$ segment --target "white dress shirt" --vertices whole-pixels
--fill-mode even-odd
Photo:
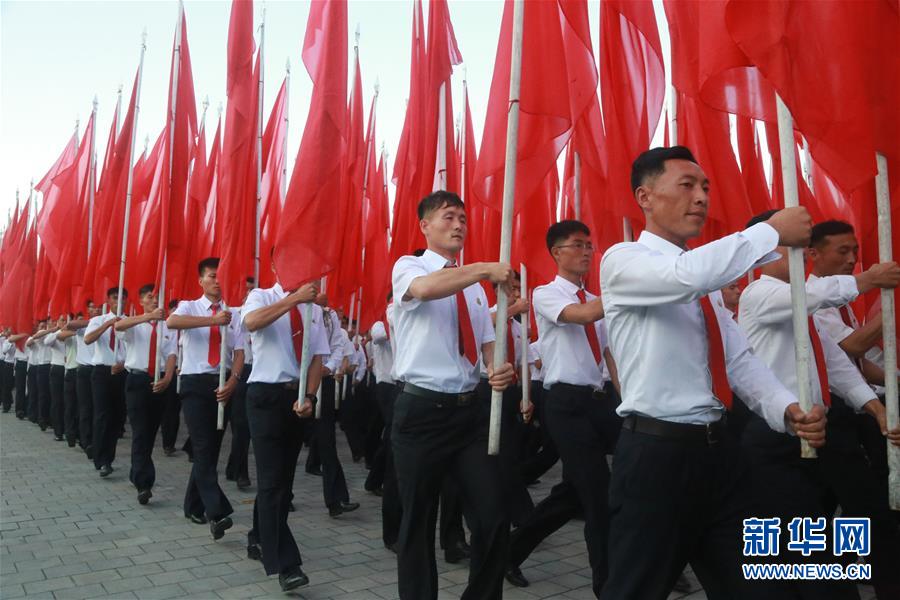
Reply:
[[[2,354],[2,359],[3,361],[11,364],[15,362],[15,345],[4,337],[0,346],[0,354]]]
[[[848,306],[848,310],[851,323],[849,326],[845,323],[841,314],[840,308],[855,299],[855,298],[838,306],[827,306],[815,312],[815,319],[819,327],[825,330],[835,342],[839,344],[850,335],[854,333],[859,326],[854,311]],[[807,281],[812,282],[820,281],[823,279],[830,279],[829,277],[823,278],[810,274]],[[847,277],[852,279],[852,276],[841,276]]]
[[[713,393],[708,361],[708,337],[699,299],[710,294],[722,334],[729,384],[750,409],[764,418],[774,431],[785,432],[784,412],[787,406],[797,400],[752,352],[746,339],[729,312],[720,304],[721,293],[711,294],[760,264],[781,258],[774,252],[780,237],[770,225],[762,223],[688,252],[645,230],[636,242],[617,244],[607,251],[601,262],[601,289],[611,352],[617,364],[623,402],[617,410],[622,417],[633,413],[669,421],[704,424],[720,420],[724,407]]]
[[[150,338],[152,331],[152,324],[145,321],[117,334],[125,340],[127,349],[125,363],[125,368],[130,372],[142,372],[154,375],[154,368],[149,364]],[[177,355],[177,346],[175,333],[167,327],[164,321],[156,321],[157,335],[157,359],[159,363],[161,376],[165,375],[165,366],[169,356]]]
[[[33,338],[29,337],[26,342],[26,348],[25,350],[26,360],[29,367],[38,365],[38,353],[37,351],[38,347],[34,344],[28,345],[27,342]]]
[[[536,381],[543,382],[543,363],[540,352],[540,338],[530,344],[529,349],[530,377],[532,381]],[[541,361],[541,368],[537,368],[536,362]]]
[[[373,361],[373,370],[376,383],[386,383],[393,384],[394,380],[392,376],[393,360],[393,354],[391,341],[387,336],[384,322],[378,321],[371,327],[372,344],[373,348],[371,354]]]
[[[456,294],[438,300],[424,301],[414,298],[404,299],[412,281],[442,269],[449,264],[446,259],[430,250],[426,250],[422,257],[402,256],[393,267],[392,278],[394,305],[394,325],[392,338],[395,342],[395,373],[398,380],[436,391],[450,393],[470,392],[477,386],[480,376],[480,366],[472,363],[459,351],[459,332]],[[476,363],[481,362],[481,345],[494,341],[495,337],[484,289],[476,282],[463,290],[474,335],[477,353]]]
[[[77,348],[75,336],[70,336],[64,341],[65,349],[65,366],[66,370],[77,368]]]
[[[790,283],[764,275],[746,287],[742,294],[739,311],[739,325],[746,333],[754,352],[775,374],[782,383],[796,395],[798,391]],[[827,370],[829,387],[857,409],[861,409],[864,404],[875,398],[875,394],[866,383],[857,369],[825,329],[817,326]],[[856,282],[852,276],[834,276],[807,281],[807,311],[812,314],[824,307],[840,306],[853,300],[858,294]],[[808,375],[813,404],[823,404],[820,381],[814,354],[810,354]]]
[[[65,343],[58,340],[58,332],[54,332],[45,336],[39,341],[44,343],[43,344],[45,348],[44,352],[48,352],[50,359],[50,364],[54,366],[65,366]]]
[[[117,336],[115,353],[109,348],[110,340],[110,335],[114,335],[114,327],[110,327],[102,333],[98,339],[90,346],[93,351],[91,364],[95,366],[103,365],[108,366],[112,366],[117,363],[124,363],[126,350],[124,347],[124,340],[121,336]],[[115,314],[111,312],[90,319],[84,333],[87,334],[97,329],[105,323],[116,318]]]
[[[367,371],[366,357],[361,345],[355,343],[354,355],[351,359],[351,364],[357,365],[353,371],[353,379],[354,383],[358,383],[363,380]]]
[[[88,345],[84,342],[84,338],[87,327],[82,328],[77,330],[74,337],[76,345],[76,361],[79,366],[89,366],[93,364],[93,347]]]
[[[546,285],[534,288],[533,297],[538,333],[541,340],[543,361],[543,382],[546,390],[556,383],[585,386],[599,390],[603,388],[605,381],[602,366],[602,353],[608,344],[605,331],[600,320],[593,323],[599,344],[601,359],[599,363],[595,361],[584,326],[580,324],[563,322],[559,320],[561,313],[568,306],[581,303],[576,294],[582,288],[558,275],[555,279]],[[585,289],[586,302],[597,298]]]
[[[25,350],[20,350],[18,345],[15,346],[15,361],[28,361],[28,356]],[[24,349],[24,344],[22,344],[22,345]]]
[[[249,332],[254,356],[254,365],[247,383],[285,383],[299,380],[300,371],[292,340],[290,314],[286,313],[269,325],[255,331]],[[304,335],[310,335],[309,350],[312,356],[329,356],[330,350],[323,321],[323,311],[318,305],[312,304],[311,321],[308,331],[304,329]],[[288,295],[277,282],[274,287],[265,289],[258,288],[251,291],[242,309],[240,320],[244,327],[247,315],[254,311],[274,304]],[[294,310],[298,310],[302,318],[306,304],[300,304]]]
[[[210,374],[219,374],[220,365],[213,366],[209,364],[209,353],[210,327],[197,327],[181,330],[181,340],[183,351],[181,375]],[[232,315],[232,319],[229,325],[225,327],[220,327],[221,334],[225,337],[226,342],[224,355],[220,356],[220,361],[224,364],[226,369],[231,369],[233,361],[233,351],[244,350],[244,342],[243,329],[240,322],[240,313],[232,308],[228,308]],[[173,315],[196,317],[210,317],[214,315],[211,309],[212,303],[205,295],[198,299],[190,301],[186,300],[180,302]]]
[[[517,375],[520,374],[521,356],[521,344],[522,346],[521,334],[522,330],[521,325],[516,319],[511,318],[508,325],[513,337],[515,357],[514,362],[512,366]],[[481,360],[480,371],[482,379],[487,377],[487,368]],[[496,304],[490,308],[490,314],[495,314],[497,310]],[[529,350],[528,357],[529,364],[533,362],[532,356]]]
[[[387,332],[389,332],[389,340],[391,351],[391,370],[390,374],[391,378],[396,383],[398,380],[396,369],[396,362],[393,358],[397,356],[396,337],[395,312],[395,305],[392,300],[386,308],[385,312]]]
[[[333,374],[341,367],[344,357],[348,356],[340,321],[335,311],[329,308],[323,308],[323,315],[324,326],[330,350],[329,354],[324,360],[323,366]]]

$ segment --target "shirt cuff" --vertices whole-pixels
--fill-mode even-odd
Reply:
[[[862,383],[856,385],[843,394],[856,411],[863,411],[863,408],[868,402],[877,398],[873,390],[868,384]]]
[[[755,266],[768,263],[781,258],[779,253],[773,252],[778,245],[779,236],[776,230],[768,224],[763,222],[752,226],[740,232],[751,244],[760,258]]]
[[[835,278],[838,283],[839,293],[845,304],[847,304],[854,301],[859,295],[858,285],[855,276],[849,275],[836,275]]]
[[[787,407],[791,404],[799,402],[794,396],[785,390],[779,392],[764,403],[764,417],[772,430],[781,433],[787,433],[791,435],[795,435],[793,431],[788,428],[786,423],[785,414]]]

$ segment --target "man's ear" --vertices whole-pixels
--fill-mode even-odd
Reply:
[[[634,190],[634,197],[640,208],[645,211],[649,210],[650,206],[650,197],[649,199],[650,190],[644,186],[640,186]]]
[[[428,223],[429,222],[425,219],[420,219],[419,224],[420,230],[423,234],[424,236]]]

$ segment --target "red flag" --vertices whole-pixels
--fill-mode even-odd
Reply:
[[[258,131],[258,78],[254,74],[253,5],[252,0],[234,0],[232,4],[228,40],[228,64],[226,121],[218,183],[218,206],[217,225],[221,239],[221,260],[217,275],[224,299],[228,305],[241,305],[246,293],[246,278],[254,273],[257,176],[256,150]]]
[[[186,19],[182,11],[180,27],[175,36],[181,38],[173,40],[173,50],[170,70],[167,118],[164,134],[164,145],[161,178],[158,198],[152,201],[160,203],[160,213],[157,269],[153,280],[159,285],[162,281],[162,269],[165,264],[167,296],[171,298],[173,289],[180,289],[193,268],[187,264],[189,237],[194,233],[186,229],[184,219],[190,163],[198,130],[194,89],[190,53],[188,43]]]
[[[777,208],[773,203],[765,175],[762,161],[760,157],[760,149],[757,141],[754,121],[748,117],[738,115],[736,122],[738,149],[740,156],[741,174],[753,214],[758,214],[773,208]]]
[[[475,199],[474,176],[477,163],[477,150],[467,88],[464,93],[464,121],[461,126],[464,128],[463,143],[457,152],[457,158],[460,162],[460,179],[462,183],[461,194],[466,207],[467,224],[468,228],[463,256],[465,263],[472,263],[486,261],[485,246],[485,212],[492,209],[486,207],[482,201]]]
[[[191,166],[187,192],[185,200],[184,213],[185,230],[191,233],[188,238],[185,251],[186,260],[185,275],[180,286],[176,286],[172,291],[171,297],[177,299],[193,297],[196,286],[194,274],[194,267],[203,257],[197,258],[197,249],[203,242],[205,235],[205,230],[201,229],[201,220],[205,214],[206,202],[210,193],[207,187],[208,174],[205,120],[200,125],[197,141],[194,147],[191,159]]]
[[[388,247],[388,201],[383,158],[378,163],[377,169],[374,168],[375,161],[373,156],[370,162],[367,184],[367,210],[366,214],[367,236],[365,242],[365,267],[361,273],[362,295],[362,304],[359,331],[367,331],[375,321],[380,320],[387,306],[387,295],[390,289],[391,264]],[[374,141],[374,122],[369,136]]]
[[[334,199],[343,197],[341,162],[345,145],[347,112],[347,6],[344,0],[331,0],[312,3],[303,46],[303,59],[314,85],[309,113],[288,191],[276,240],[274,256],[278,277],[285,289],[294,289],[303,283],[316,279],[336,269],[340,256],[341,232],[346,221],[345,206],[335,211]]]
[[[607,147],[609,160],[608,209],[615,217],[617,233],[612,239],[622,240],[622,217],[630,218],[634,229],[641,228],[644,221],[642,212],[633,198],[630,182],[631,163],[642,152],[647,150],[660,117],[665,90],[665,82],[661,45],[652,2],[630,2],[622,0],[605,0],[600,4],[601,24],[600,75]],[[595,227],[601,224],[595,220]]]
[[[423,102],[424,87],[427,81],[424,28],[422,14],[421,0],[415,0],[413,14],[409,97],[407,104],[404,123],[396,154],[392,179],[396,186],[393,210],[391,245],[391,261],[410,253],[415,249],[425,247],[424,238],[419,228],[416,212],[417,203],[421,200],[419,182],[422,177],[420,160],[424,151],[424,132],[423,125],[425,118]]]
[[[96,266],[93,297],[101,303],[106,296],[106,289],[118,285],[121,256],[128,174],[131,163],[132,130],[134,126],[138,73],[135,78],[130,102],[107,169],[101,177],[101,184],[96,195],[93,228],[96,233],[98,243],[93,247],[89,269],[93,271],[91,264]]]
[[[883,151],[895,160],[900,159],[900,52],[900,17],[895,1],[800,3],[772,0],[750,2],[730,0],[725,7],[724,23],[734,42],[773,85],[790,108],[797,127],[808,138],[810,153],[842,189],[849,193],[875,176],[875,150]]]
[[[286,101],[287,79],[285,79],[277,96],[263,135],[263,168],[261,186],[261,236],[260,255],[262,265],[269,266],[284,199],[282,192],[283,172],[286,160],[285,151],[287,102]],[[261,267],[259,286],[265,288],[272,287],[276,281],[270,268]]]

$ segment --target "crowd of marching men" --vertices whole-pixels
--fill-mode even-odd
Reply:
[[[709,598],[855,598],[858,594],[853,580],[767,581],[745,579],[739,566],[746,562],[835,563],[852,558],[790,552],[783,534],[772,556],[749,558],[742,540],[744,519],[851,516],[871,519],[871,582],[879,599],[900,598],[900,514],[889,509],[887,444],[900,445],[900,429],[888,430],[885,411],[881,319],[877,310],[860,323],[851,305],[861,294],[900,285],[900,268],[895,262],[857,269],[859,243],[851,225],[836,220],[813,225],[804,207],[767,212],[754,217],[744,230],[689,250],[706,221],[710,183],[688,148],[678,146],[644,151],[632,165],[632,190],[648,224],[637,240],[610,247],[600,261],[600,297],[585,290],[584,278],[598,267],[591,232],[581,221],[567,220],[550,225],[545,244],[559,271],[554,280],[523,295],[517,272],[505,263],[457,263],[467,235],[465,205],[454,192],[435,192],[419,202],[417,218],[428,246],[394,263],[389,310],[365,333],[331,307],[316,282],[291,290],[256,287],[250,278],[242,307],[223,307],[217,275],[220,260],[208,257],[197,265],[201,296],[161,309],[152,283],[138,290],[141,314],[116,315],[126,290],[110,289],[103,308],[90,301],[82,315],[53,315],[30,332],[3,332],[2,406],[84,451],[102,478],[109,478],[127,419],[131,432],[130,480],[142,506],[151,500],[156,475],[152,454],[160,428],[164,454],[173,455],[181,416],[190,435],[184,448],[193,463],[184,498],[184,516],[220,539],[232,525],[232,507],[218,480],[222,403],[233,434],[225,478],[249,488],[248,451],[252,442],[258,483],[246,552],[288,591],[308,583],[289,523],[299,452],[309,446],[305,472],[321,476],[325,506],[333,519],[355,510],[336,449],[336,422],[345,430],[353,458],[370,468],[364,490],[381,496],[384,546],[397,554],[400,598],[411,600],[437,598],[436,540],[448,562],[471,561],[466,598],[500,598],[504,585],[529,586],[521,566],[540,542],[574,518],[583,518],[594,595],[603,599],[662,598],[684,586],[683,570],[690,563]],[[804,248],[812,271],[806,284],[812,358],[808,367],[813,409],[800,409],[787,258],[788,247]],[[484,284],[507,292],[508,338],[506,361],[494,363],[496,306],[490,307]],[[487,453],[491,392],[502,392],[500,453]],[[561,460],[563,477],[537,505],[527,489]],[[528,344],[520,329],[533,309],[538,339]],[[801,439],[819,452],[816,459],[801,458]]]

